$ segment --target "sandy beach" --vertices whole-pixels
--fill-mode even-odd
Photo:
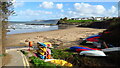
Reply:
[[[28,41],[33,41],[34,45],[38,42],[51,42],[52,44],[56,44],[60,45],[68,47],[66,46],[78,45],[76,44],[73,43],[75,42],[80,40],[80,38],[85,38],[92,35],[96,34],[103,31],[104,30],[106,29],[101,29],[87,28],[77,27],[73,27],[75,28],[63,29],[50,31],[38,32],[27,33],[17,34],[7,35],[6,43],[6,47],[11,46],[27,46],[28,44],[27,40]],[[74,44],[66,44],[68,43],[72,43]]]

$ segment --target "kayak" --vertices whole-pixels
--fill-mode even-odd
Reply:
[[[90,36],[85,39],[94,38],[100,38],[101,35],[92,35],[94,36]]]
[[[74,46],[69,48],[71,49],[69,50],[77,51],[78,52],[83,51],[96,50],[102,50],[100,49],[95,48],[83,47]]]
[[[80,55],[91,56],[106,56],[104,52],[102,51],[96,50],[92,50],[90,51],[82,51],[81,50]]]
[[[89,37],[88,36],[85,40],[87,41],[96,42],[100,41],[97,39],[99,39],[101,35],[94,35]]]
[[[48,46],[43,43],[39,42],[36,43],[39,44],[41,46],[47,47]]]
[[[120,51],[120,47],[112,47],[114,48],[110,48],[102,49],[103,52],[111,52],[116,51]]]
[[[46,45],[48,46],[46,47],[53,48],[51,43],[49,42],[44,42],[45,46]]]
[[[55,64],[62,66],[72,67],[73,65],[70,63],[64,60],[56,59],[46,59],[45,62],[49,62]]]

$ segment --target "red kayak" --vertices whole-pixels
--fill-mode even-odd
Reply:
[[[96,50],[100,50],[102,49],[92,48],[86,47],[80,46],[82,47],[76,46],[72,46],[74,47],[70,47],[70,49],[78,52],[83,51]]]
[[[76,49],[77,52],[85,51],[96,50],[102,50],[100,49],[94,48],[91,48],[87,49]]]

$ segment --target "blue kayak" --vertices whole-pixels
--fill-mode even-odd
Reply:
[[[74,47],[70,47],[70,49],[76,51],[76,49],[81,49],[92,50],[92,49],[86,47],[82,47],[72,46]]]
[[[101,49],[94,48],[84,47],[74,46],[69,48],[72,49],[70,50],[77,51],[77,52],[84,51],[95,50],[99,50]]]
[[[42,46],[46,47],[48,46],[43,43],[39,42],[38,42],[36,42]]]
[[[96,37],[100,37],[102,35],[95,35],[91,36],[86,38],[87,39]]]

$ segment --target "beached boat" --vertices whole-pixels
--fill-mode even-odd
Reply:
[[[90,51],[82,51],[81,50],[80,55],[91,56],[106,56],[104,52],[102,51],[96,50],[92,50]]]
[[[83,51],[96,50],[102,50],[100,49],[94,48],[84,47],[74,46],[69,48],[71,49],[69,50],[77,51],[78,52]]]
[[[120,47],[114,47],[110,48],[102,49],[103,52],[109,52],[116,51],[120,51]]]

